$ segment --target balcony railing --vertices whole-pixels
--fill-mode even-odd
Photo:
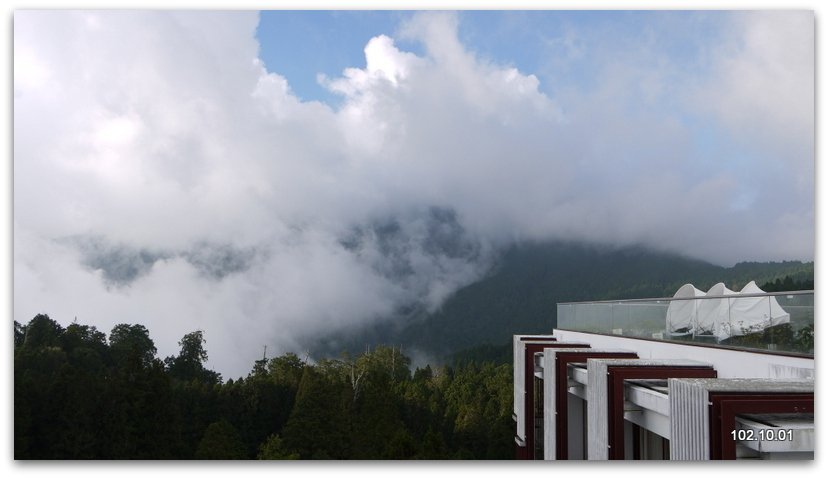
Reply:
[[[748,294],[672,298],[660,298],[557,303],[557,329],[608,334],[668,341],[690,342],[813,355],[814,345],[814,291],[795,291]]]

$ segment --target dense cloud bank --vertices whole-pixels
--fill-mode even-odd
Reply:
[[[247,371],[265,343],[278,351],[301,350],[313,337],[376,321],[404,318],[412,304],[434,311],[451,292],[484,276],[502,246],[523,240],[572,239],[619,244],[641,243],[719,262],[813,258],[814,82],[813,15],[806,13],[727,14],[722,43],[699,46],[692,68],[662,53],[651,37],[636,50],[590,52],[600,72],[588,85],[553,85],[541,93],[537,76],[480,57],[458,40],[456,14],[415,14],[395,32],[373,38],[365,47],[366,64],[320,82],[343,97],[341,108],[296,99],[286,79],[257,59],[256,13],[154,12],[16,12],[14,19],[14,316],[23,323],[41,311],[64,323],[76,317],[107,332],[115,323],[143,323],[153,333],[161,355],[172,354],[183,333],[204,329],[213,366],[230,376]],[[423,57],[398,49],[391,36],[423,43]]]

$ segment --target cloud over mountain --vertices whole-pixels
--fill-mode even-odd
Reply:
[[[459,16],[448,13],[415,13],[394,32],[372,38],[365,47],[366,64],[319,81],[344,98],[340,107],[297,99],[287,80],[258,60],[256,13],[18,11],[14,18],[14,228],[15,320],[25,321],[42,311],[65,323],[75,316],[106,331],[121,321],[147,325],[162,355],[175,353],[177,339],[193,329],[205,330],[212,363],[231,377],[247,370],[265,342],[278,350],[299,350],[315,336],[404,315],[412,304],[433,311],[450,293],[486,274],[499,248],[517,241],[561,238],[621,244],[643,243],[727,264],[744,259],[811,259],[813,255],[813,15],[805,13],[728,14],[726,44],[704,46],[704,66],[696,76],[678,75],[689,68],[648,42],[640,55],[580,47],[580,57],[592,55],[600,73],[587,85],[564,84],[541,91],[539,77],[479,56],[458,37]],[[395,38],[422,43],[423,56],[399,49]],[[713,132],[695,127],[709,121]]]

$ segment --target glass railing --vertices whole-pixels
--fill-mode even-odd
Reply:
[[[672,341],[692,342],[814,355],[814,298],[813,291],[783,292],[694,297],[690,298],[663,298],[561,303],[557,303],[557,328],[568,330]]]

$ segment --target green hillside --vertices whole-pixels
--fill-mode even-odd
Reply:
[[[731,289],[738,290],[752,279],[759,285],[789,276],[793,282],[813,281],[813,263],[790,261],[774,263],[744,262],[728,268],[669,253],[657,252],[640,247],[614,248],[562,242],[525,244],[504,251],[497,265],[489,276],[458,291],[434,314],[421,313],[403,329],[395,329],[393,325],[356,331],[349,337],[340,337],[322,344],[331,346],[359,349],[370,343],[383,342],[400,344],[442,356],[486,344],[503,345],[516,333],[549,333],[556,324],[556,306],[558,302],[671,296],[681,285],[690,282],[703,291],[721,280]]]

